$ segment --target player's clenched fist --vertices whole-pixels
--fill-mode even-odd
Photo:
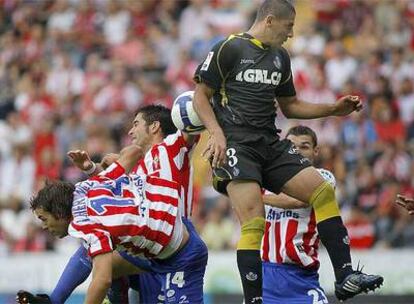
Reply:
[[[40,294],[34,295],[27,291],[21,290],[17,292],[16,299],[16,303],[23,304],[49,304],[53,303],[50,300],[49,296],[45,294]]]

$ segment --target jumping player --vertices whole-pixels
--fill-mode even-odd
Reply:
[[[275,102],[287,118],[310,119],[331,116],[344,116],[363,108],[358,96],[344,96],[332,104],[313,104],[298,99],[294,87],[289,54],[282,46],[287,39],[292,38],[296,14],[294,6],[287,0],[264,0],[258,10],[254,24],[247,32],[231,36],[215,45],[206,58],[198,67],[195,73],[196,88],[193,102],[196,111],[211,135],[206,151],[206,158],[212,158],[212,168],[226,172],[227,178],[221,181],[219,188],[227,192],[241,224],[241,236],[237,246],[237,261],[243,288],[245,303],[262,303],[262,285],[260,248],[265,226],[263,201],[261,195],[262,187],[274,193],[282,192],[313,207],[319,234],[322,242],[328,250],[334,269],[338,292],[342,292],[347,282],[349,275],[353,273],[349,244],[343,241],[348,234],[343,224],[333,188],[307,160],[303,160],[288,140],[280,140],[275,123],[276,111]],[[370,278],[359,272],[357,286],[363,286]],[[216,173],[216,179],[224,177]],[[357,288],[355,294],[361,291]]]

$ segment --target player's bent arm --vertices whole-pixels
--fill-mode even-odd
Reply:
[[[102,159],[99,165],[103,170],[104,170],[110,166],[113,163],[119,159],[120,155],[115,153],[107,153]]]
[[[214,89],[211,88],[204,83],[197,83],[195,89],[193,101],[193,105],[196,112],[199,117],[202,121],[205,126],[210,133],[210,134],[214,134],[217,130],[221,131],[221,128],[217,121],[216,117],[211,106],[210,101],[214,94]]]
[[[209,100],[213,97],[214,90],[205,84],[203,83],[197,83],[196,86],[194,95],[193,104],[194,108],[210,134],[210,139],[208,144],[206,148],[203,153],[203,156],[207,159],[212,159],[211,162],[212,167],[215,168],[222,166],[226,161],[226,149],[227,143],[223,131],[218,123]]]
[[[112,281],[112,251],[107,253],[99,254],[93,258],[92,280],[88,288],[85,301],[85,304],[101,304],[105,297],[109,288],[110,288]]]
[[[138,161],[140,159],[144,156],[144,153],[142,148],[136,145],[131,145],[126,147],[121,150],[119,158],[117,161],[125,170],[128,174],[131,171]]]
[[[324,117],[328,116],[335,115],[335,108],[334,104],[317,104],[311,103],[298,99],[297,96],[293,96],[289,97],[276,97],[281,110],[287,118],[304,119],[311,119]]]
[[[264,204],[269,205],[275,207],[286,209],[292,209],[305,208],[309,205],[289,196],[283,193],[279,193],[281,194],[264,194],[263,196],[263,200]]]

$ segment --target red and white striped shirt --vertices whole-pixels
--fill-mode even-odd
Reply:
[[[262,260],[266,262],[279,263],[294,264],[304,268],[319,269],[318,251],[319,241],[319,236],[316,227],[316,221],[314,211],[312,207],[297,209],[284,209],[265,205],[266,219],[265,233],[262,242],[262,248],[261,252]],[[318,169],[319,173],[335,188],[336,183],[335,178],[330,171],[323,169]]]
[[[146,154],[132,172],[139,174],[150,174],[164,179],[176,181],[181,187],[181,202],[179,208],[182,216],[189,218],[192,213],[193,191],[193,169],[190,162],[192,151],[199,139],[199,135],[191,146],[189,145],[184,138],[182,132],[178,130],[177,132],[168,136],[159,144],[154,145]]]
[[[180,197],[180,188],[176,182],[165,180],[158,177],[132,174],[127,176],[123,167],[119,163],[115,163],[98,175],[77,184],[75,189],[72,210],[73,219],[69,226],[68,234],[84,240],[90,256],[94,256],[115,250],[126,251],[131,255],[150,258],[154,257],[165,258],[178,249],[183,237],[183,228],[178,209]]]

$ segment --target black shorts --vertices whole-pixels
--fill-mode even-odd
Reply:
[[[279,193],[286,182],[299,172],[305,168],[311,166],[310,160],[302,156],[289,140],[285,139],[281,140],[275,135],[268,134],[267,132],[253,132],[239,129],[238,131],[225,132],[227,140],[227,164],[221,168],[213,170],[213,183],[216,190],[222,193],[226,193],[226,186],[232,180],[250,180],[255,181],[262,187],[274,193]]]

